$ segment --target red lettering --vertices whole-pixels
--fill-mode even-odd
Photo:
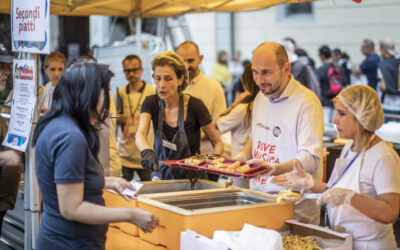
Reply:
[[[268,158],[267,154],[264,153],[262,156],[262,160],[267,161],[267,156]]]
[[[277,146],[273,145],[270,147],[269,154],[274,154],[275,152],[276,147]]]
[[[20,10],[17,6],[16,11],[16,19],[22,19],[23,22],[24,20],[25,19],[35,19],[33,20],[40,18],[40,8],[41,7],[37,6],[33,9],[29,10]]]
[[[260,148],[262,144],[262,142],[260,141],[258,141],[257,149],[261,149]]]
[[[263,185],[267,184],[267,180],[264,178],[262,179],[260,184]]]

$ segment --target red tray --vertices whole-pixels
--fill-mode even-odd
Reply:
[[[258,164],[251,164],[249,165],[251,169],[244,173],[236,173],[222,170],[212,169],[208,168],[207,166],[211,164],[211,161],[206,161],[202,164],[198,166],[190,165],[184,163],[185,158],[181,160],[167,160],[161,161],[165,164],[171,167],[179,167],[192,170],[204,170],[209,173],[217,174],[222,175],[234,177],[237,177],[252,178],[260,174],[263,174],[271,170],[271,168],[267,166],[263,166]],[[224,163],[231,163],[237,161],[235,160],[225,159]],[[246,163],[242,162],[241,165],[245,164]]]

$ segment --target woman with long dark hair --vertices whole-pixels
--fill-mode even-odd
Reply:
[[[34,132],[33,143],[36,147],[35,158],[36,174],[43,201],[43,211],[36,249],[104,249],[108,223],[124,221],[134,223],[146,232],[151,232],[158,224],[158,219],[150,213],[138,208],[106,208],[102,196],[102,188],[109,188],[121,193],[127,187],[134,188],[122,178],[104,177],[103,170],[96,156],[99,149],[99,141],[97,133],[97,125],[103,122],[107,116],[109,103],[108,85],[111,77],[111,73],[106,65],[102,65],[90,60],[79,60],[66,69],[54,91],[52,109],[39,122]]]

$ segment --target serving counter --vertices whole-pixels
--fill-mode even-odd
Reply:
[[[137,200],[128,201],[112,191],[104,191],[104,198],[107,206],[118,207],[138,207],[151,212],[160,219],[160,225],[151,233],[144,233],[131,223],[111,223],[107,246],[111,249],[123,249],[122,242],[118,237],[124,237],[124,241],[131,241],[135,245],[143,245],[143,249],[153,249],[152,246],[161,245],[173,250],[180,248],[180,233],[189,229],[211,238],[215,230],[239,231],[245,223],[269,229],[280,229],[286,220],[294,218],[294,203],[286,202],[276,203],[276,196],[255,191],[233,187],[225,188],[225,185],[211,181],[201,180],[195,185],[193,190],[188,180],[170,180],[168,181],[145,182]],[[146,248],[144,246],[143,240],[148,242]],[[131,247],[128,249],[136,249]]]
[[[109,226],[107,234],[107,237],[105,249],[108,250],[127,250],[125,249],[134,250],[167,250],[166,248],[162,246],[158,246],[147,242],[141,239],[137,236],[133,236],[125,233],[123,232],[119,229],[115,227],[111,226]]]
[[[166,180],[154,181],[142,182],[143,186],[140,191],[140,194],[164,193],[182,191],[197,190],[218,189],[225,188],[225,184],[199,179],[192,185],[189,180],[185,179],[180,180]],[[104,190],[103,197],[107,206],[112,207],[138,207],[138,202],[134,199],[128,201],[121,196],[115,192],[111,190]],[[130,235],[135,236],[139,235],[138,227],[133,224],[125,222],[121,222],[119,223],[112,223],[109,225],[117,227],[122,231]]]
[[[259,227],[278,230],[283,226],[286,220],[294,218],[294,204],[284,201],[280,203],[276,202],[276,196],[246,189],[235,188],[234,187],[227,189],[222,189],[191,191],[160,194],[140,195],[138,199],[140,208],[151,212],[160,219],[160,225],[151,233],[144,233],[139,229],[139,236],[143,239],[154,244],[160,244],[174,250],[179,249],[180,243],[180,233],[189,229],[207,237],[212,237],[215,230],[240,231],[245,223],[251,224]]]

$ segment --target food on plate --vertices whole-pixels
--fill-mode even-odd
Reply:
[[[226,160],[222,157],[218,158],[217,158],[211,161],[212,164],[215,164],[222,163]]]
[[[184,162],[185,164],[189,165],[198,166],[206,162],[205,161],[205,160],[190,158],[189,159],[185,159]]]
[[[230,169],[234,169],[238,168],[241,164],[241,162],[240,161],[236,161],[228,165],[229,170]]]
[[[244,173],[250,170],[251,169],[249,165],[245,164],[247,165],[244,165],[236,169],[237,172]]]
[[[217,156],[211,155],[206,154],[204,155],[197,154],[195,155],[189,158],[192,158],[190,159],[206,160],[214,160],[221,157]]]
[[[290,190],[282,190],[279,192],[279,196],[276,201],[279,202],[280,202],[284,199],[287,199],[295,201],[299,200],[301,198],[302,194],[296,191]]]
[[[214,162],[210,165],[208,165],[208,168],[230,172],[235,173],[245,173],[251,169],[249,165],[240,165],[243,164],[239,161],[233,161],[235,162],[228,163],[218,162]]]
[[[317,250],[322,249],[322,248],[318,246],[318,244],[315,239],[311,236],[301,237],[303,236],[295,235],[289,235],[291,236],[286,236],[282,237],[283,244],[283,248],[286,250],[295,250],[299,249],[306,250]]]

